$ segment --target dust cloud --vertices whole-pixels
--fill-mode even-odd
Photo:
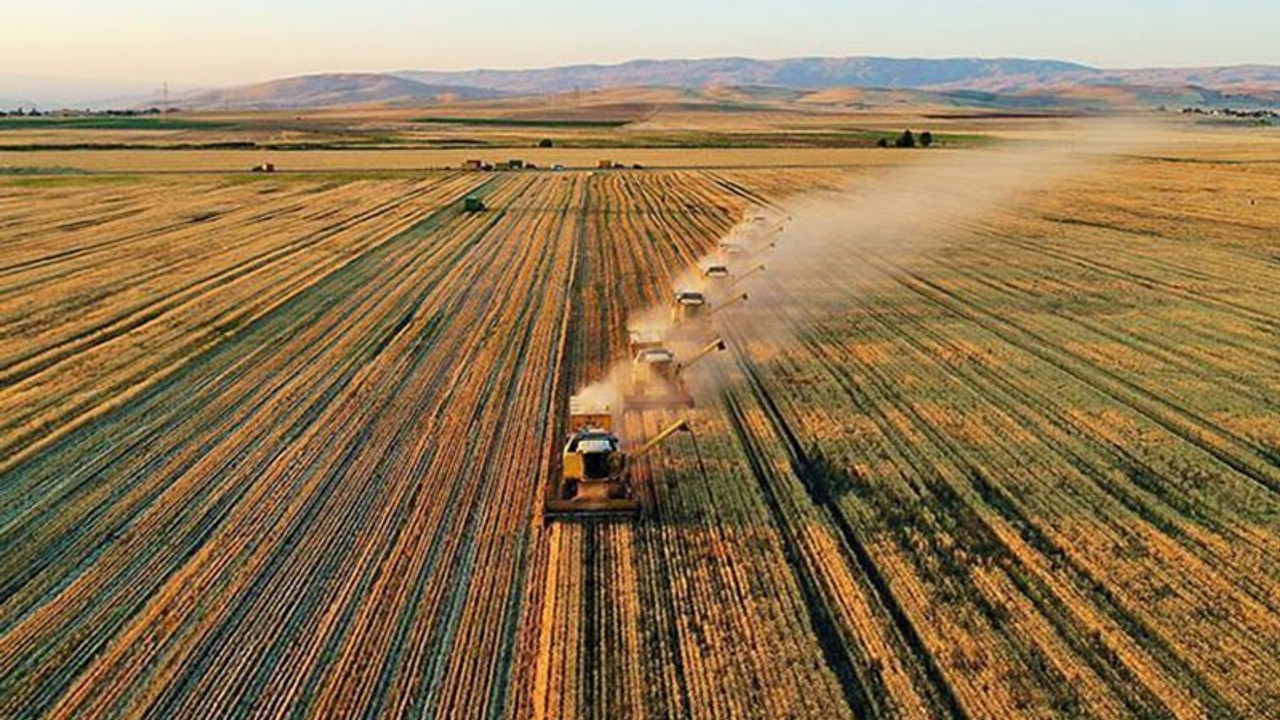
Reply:
[[[719,320],[745,338],[784,342],[791,340],[794,327],[848,309],[852,299],[896,273],[914,268],[924,258],[971,231],[973,226],[986,218],[1023,207],[1034,194],[1064,185],[1141,148],[1150,128],[1132,121],[1099,120],[1081,123],[1063,132],[1057,141],[1013,142],[989,149],[939,152],[928,150],[888,152],[916,152],[912,164],[869,178],[858,178],[840,189],[809,194],[786,200],[782,208],[760,210],[733,229],[724,241],[744,242],[755,255],[747,262],[736,262],[718,252],[703,260],[703,265],[728,259],[733,273],[741,274],[762,263],[768,270],[752,274],[733,288],[750,293],[751,300],[726,312]]]
[[[716,249],[674,282],[671,290],[702,290],[715,308],[746,292],[750,299],[718,314],[702,343],[675,339],[668,307],[651,308],[631,315],[627,328],[662,335],[679,357],[721,333],[732,342],[766,341],[775,344],[793,342],[795,329],[849,309],[852,301],[873,285],[915,266],[919,261],[969,232],[975,223],[998,213],[1019,209],[1032,195],[1069,182],[1140,147],[1150,128],[1132,121],[1094,120],[1058,132],[1053,140],[1013,141],[987,150],[889,150],[902,153],[907,164],[871,177],[860,177],[839,188],[793,197],[777,207],[755,208],[718,242]],[[578,393],[621,410],[629,358],[615,365],[608,377]],[[730,278],[712,280],[704,272],[714,264],[728,267]],[[705,371],[689,378],[692,387],[705,391],[712,382]]]

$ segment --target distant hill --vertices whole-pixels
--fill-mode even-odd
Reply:
[[[309,108],[360,104],[409,105],[495,97],[503,94],[493,90],[444,84],[430,84],[394,75],[370,73],[308,75],[201,93],[180,98],[174,103],[181,107],[195,109],[261,110]]]
[[[775,60],[728,58],[697,60],[636,60],[614,65],[582,65],[530,70],[481,70],[450,72],[422,71],[397,71],[397,76],[427,83],[472,86],[511,93],[538,94],[628,86],[661,86],[691,88],[710,86],[770,86],[800,89],[814,89],[847,86],[886,88],[923,88],[1012,76],[1048,76],[1073,72],[1097,72],[1083,65],[1051,60],[998,59],[906,59],[863,57],[838,58],[802,58]]]
[[[1169,105],[1248,106],[1280,106],[1280,66],[1248,65],[1225,67],[1133,69],[1111,70],[1052,60],[955,58],[951,59],[904,59],[869,57],[768,59],[726,58],[700,60],[639,60],[613,65],[584,65],[528,70],[480,70],[455,72],[403,71],[395,75],[428,83],[470,86],[509,93],[531,95],[621,87],[658,86],[688,89],[710,87],[768,87],[804,91],[818,91],[842,88],[927,91],[947,94],[951,101],[977,100],[994,107],[1010,101],[1016,106],[1112,107]]]
[[[580,65],[527,70],[405,71],[390,73],[338,73],[305,75],[238,87],[172,94],[173,105],[189,109],[264,110],[354,105],[411,106],[518,96],[539,96],[627,88],[666,88],[689,92],[720,88],[721,93],[690,99],[695,102],[771,104],[795,102],[817,105],[842,97],[857,98],[848,106],[873,107],[914,101],[910,93],[928,93],[922,99],[930,103],[997,108],[1058,108],[1073,109],[1194,105],[1217,107],[1280,107],[1280,66],[1248,65],[1221,67],[1112,70],[1053,60],[952,58],[948,59],[911,59],[872,57],[808,58],[769,60],[742,58],[639,60],[610,65]],[[0,98],[12,98],[7,106],[39,104],[45,109],[60,107],[135,107],[158,104],[158,93],[128,98],[124,91],[137,89],[87,82],[0,75]],[[101,87],[94,103],[88,87]],[[878,92],[859,95],[854,89]]]
[[[132,97],[159,92],[158,85],[121,81],[48,77],[0,73],[0,109],[40,107],[46,109],[64,107],[101,107],[95,100],[113,97]]]

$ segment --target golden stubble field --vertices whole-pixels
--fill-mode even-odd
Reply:
[[[538,510],[544,479],[555,471],[568,396],[624,358],[628,318],[661,303],[749,209],[801,213],[807,194],[894,177],[877,154],[840,168],[758,168],[503,174],[438,172],[390,177],[165,175],[0,180],[0,709],[4,717],[911,717],[1267,718],[1280,706],[1280,407],[1280,254],[1280,159],[1269,144],[1209,137],[1200,147],[1137,153],[1021,196],[1020,203],[953,218],[927,196],[911,199],[932,237],[911,253],[873,240],[863,225],[831,223],[823,252],[784,254],[813,244],[795,232],[779,236],[773,281],[761,272],[747,304],[716,319],[731,348],[698,369],[697,449],[680,437],[643,464],[658,503],[638,525],[542,525]],[[628,412],[625,438],[638,441],[675,417],[666,411]],[[479,190],[493,210],[464,216],[456,202]]]

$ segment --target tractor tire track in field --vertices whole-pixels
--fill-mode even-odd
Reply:
[[[854,529],[837,507],[830,493],[830,479],[822,476],[817,461],[811,458],[780,412],[750,360],[742,350],[745,341],[742,335],[730,332],[730,336],[734,338],[735,360],[745,375],[752,395],[759,404],[786,453],[792,473],[801,483],[810,499],[838,529],[846,552],[861,571],[874,591],[876,599],[893,620],[895,632],[919,667],[936,706],[942,708],[949,717],[964,718],[968,716],[955,697],[947,681],[923,642],[912,621],[897,602],[891,589]],[[820,634],[832,632],[836,625],[830,617],[821,616],[815,620],[815,627]],[[742,434],[741,413],[736,402],[726,394],[736,431]],[[846,694],[858,699],[850,707],[863,708],[867,706],[866,693],[850,691]],[[755,454],[748,449],[748,454],[766,497],[769,493],[765,480],[754,462]],[[847,659],[837,664],[837,674],[844,678],[846,672],[858,676]],[[781,515],[775,499],[771,504],[777,525],[786,528],[786,520]],[[839,653],[841,649],[825,648],[829,655]],[[744,446],[750,448],[751,438],[743,437]],[[788,544],[795,548],[794,538]],[[804,585],[813,586],[812,579]]]

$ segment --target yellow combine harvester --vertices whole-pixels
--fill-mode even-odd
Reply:
[[[677,432],[691,432],[688,422],[683,419],[671,425],[634,451],[626,452],[621,449],[621,442],[613,430],[613,411],[606,405],[591,405],[576,397],[570,401],[570,435],[562,452],[562,468],[559,478],[551,483],[544,500],[543,519],[587,519],[635,518],[645,506],[632,482],[628,469],[629,462],[646,454]]]
[[[675,330],[683,332],[691,328],[705,328],[709,327],[711,317],[717,313],[737,303],[748,299],[747,293],[743,293],[729,299],[714,309],[704,292],[689,290],[681,290],[676,292],[671,309],[671,320]]]
[[[627,409],[641,409],[663,407],[691,407],[695,404],[693,398],[686,388],[683,375],[688,369],[714,351],[727,349],[724,341],[718,338],[698,351],[684,363],[677,362],[676,352],[662,346],[639,346],[632,361],[628,393],[623,400]]]

